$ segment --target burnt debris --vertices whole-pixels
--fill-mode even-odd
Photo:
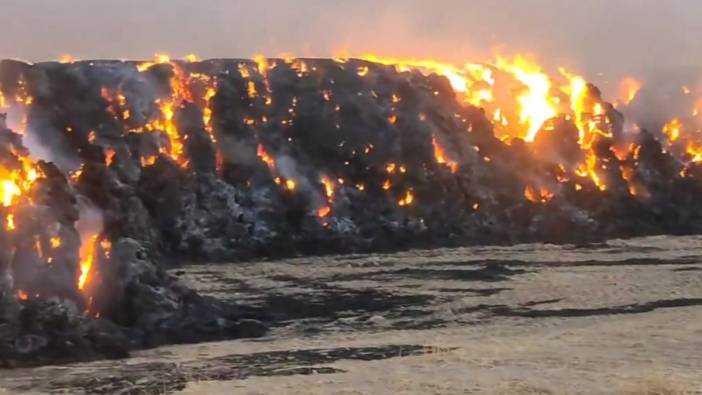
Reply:
[[[0,123],[0,217],[0,363],[10,366],[123,356],[133,349],[163,344],[265,334],[265,325],[246,316],[234,305],[204,298],[179,284],[165,269],[184,261],[229,261],[264,257],[390,250],[485,243],[544,242],[586,242],[607,238],[662,233],[700,233],[702,220],[697,204],[702,194],[702,166],[664,144],[661,133],[624,134],[622,116],[590,85],[582,95],[597,106],[598,131],[583,138],[583,117],[554,116],[530,139],[499,140],[497,130],[508,122],[463,101],[445,77],[413,69],[407,70],[359,60],[257,60],[143,63],[114,61],[27,64],[8,60],[0,62],[0,110],[8,114]]]

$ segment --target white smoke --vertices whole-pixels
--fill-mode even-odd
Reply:
[[[104,219],[102,211],[96,206],[86,197],[79,195],[78,200],[79,218],[76,224],[76,228],[81,238],[81,242],[86,242],[87,239],[94,235],[101,233],[104,227]]]

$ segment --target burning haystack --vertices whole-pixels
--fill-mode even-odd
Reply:
[[[654,233],[690,233],[702,231],[702,216],[695,206],[702,193],[701,139],[687,131],[697,118],[672,121],[658,133],[627,130],[622,115],[582,78],[562,70],[563,87],[523,58],[460,68],[429,62],[282,59],[175,61],[162,57],[153,62],[91,61],[31,64],[0,61],[0,160],[0,244],[0,362],[30,364],[123,355],[131,349],[159,344],[261,334],[264,325],[247,319],[236,307],[203,298],[178,284],[164,269],[179,261],[218,261],[292,254],[370,251],[476,243],[507,243],[529,241],[575,242]],[[634,99],[635,86],[623,105]]]

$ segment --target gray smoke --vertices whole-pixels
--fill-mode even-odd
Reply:
[[[299,56],[329,57],[344,49],[351,54],[375,53],[390,57],[429,57],[455,62],[488,57],[496,50],[504,53],[531,52],[544,64],[552,68],[565,65],[584,75],[602,89],[608,98],[613,98],[617,83],[623,76],[658,76],[702,64],[699,39],[702,35],[702,2],[695,0],[528,0],[383,0],[269,0],[264,2],[220,0],[197,2],[186,0],[122,0],[115,2],[84,0],[9,0],[3,2],[3,20],[0,29],[0,38],[0,57],[25,59],[35,61],[56,58],[64,52],[80,58],[151,58],[156,51],[163,51],[179,57],[192,52],[202,57],[249,57],[258,53],[270,56],[289,53]]]
[[[335,1],[331,0],[271,0],[264,2],[217,0],[198,2],[183,0],[123,0],[116,2],[97,2],[90,0],[17,0],[3,1],[3,22],[0,26],[0,36],[13,40],[0,40],[0,56],[39,60],[57,57],[63,51],[84,58],[103,57],[118,58],[151,57],[154,51],[166,51],[178,55],[194,52],[204,57],[226,56],[248,56],[261,52],[270,56],[283,52],[315,56],[328,56],[343,47],[354,52],[370,51],[401,56],[430,56],[459,61],[474,55],[489,54],[493,48],[501,46],[506,50],[532,51],[549,61],[579,65],[591,73],[639,69],[655,66],[699,65],[702,58],[697,42],[702,33],[702,3],[696,0],[588,0],[536,0],[524,1],[502,0],[384,0]]]

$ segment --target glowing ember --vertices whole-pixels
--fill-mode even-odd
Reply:
[[[8,231],[12,231],[16,229],[16,227],[14,219],[14,214],[8,214],[6,218],[6,228]]]
[[[18,300],[22,301],[26,301],[29,300],[29,296],[25,291],[21,290],[17,290],[16,295]]]
[[[253,81],[249,81],[247,85],[248,87],[248,96],[251,98],[255,98],[258,94],[257,92],[255,83]]]
[[[157,155],[152,155],[148,157],[142,157],[140,161],[141,161],[141,166],[143,167],[147,167],[155,164],[156,161],[158,157]]]
[[[105,153],[105,163],[108,167],[111,165],[116,152],[115,151],[114,149],[107,149]]]
[[[331,210],[332,209],[328,206],[323,206],[318,209],[317,212],[318,217],[322,218],[326,217],[330,214]]]
[[[56,248],[60,247],[62,243],[62,241],[60,237],[52,237],[50,240],[51,247],[55,249]]]
[[[412,191],[407,191],[404,196],[398,202],[399,206],[407,206],[411,205],[414,201],[414,195]]]
[[[268,154],[263,145],[259,143],[257,147],[257,155],[267,166],[271,172],[275,171],[276,165],[275,160]]]

